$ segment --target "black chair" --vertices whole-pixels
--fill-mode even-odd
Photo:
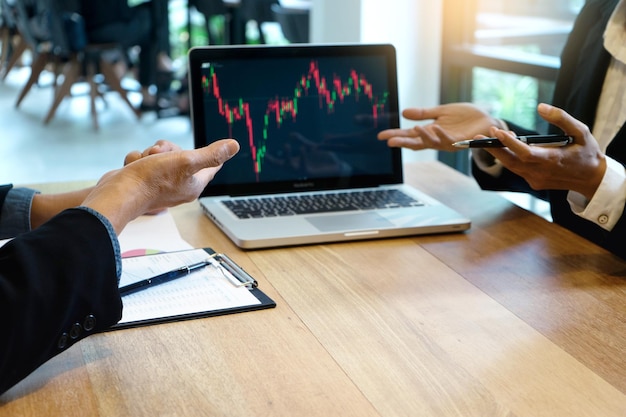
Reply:
[[[272,4],[271,9],[275,19],[280,24],[284,37],[291,43],[309,43],[309,10],[303,9],[287,8],[277,4]]]

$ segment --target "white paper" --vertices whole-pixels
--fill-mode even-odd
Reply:
[[[141,216],[129,223],[118,237],[123,258],[163,252],[178,251],[192,248],[180,235],[173,217],[169,211],[165,211],[155,215],[147,215]]]
[[[232,281],[226,276],[227,272],[215,260],[212,264],[183,277],[166,283],[157,285],[122,297],[123,309],[121,324],[160,318],[262,304],[247,287],[233,285]],[[210,255],[202,249],[192,250],[159,254],[123,259],[123,271],[119,287],[144,279],[208,259]]]
[[[139,256],[147,254],[192,249],[193,247],[184,240],[180,235],[173,217],[168,210],[155,215],[144,215],[128,223],[118,238],[123,257]],[[12,239],[0,240],[0,247],[1,247]]]

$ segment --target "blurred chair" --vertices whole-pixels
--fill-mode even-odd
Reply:
[[[211,18],[215,16],[224,16],[224,43],[227,44],[231,43],[230,38],[230,20],[232,17],[229,9],[224,2],[224,0],[188,0],[188,14],[189,34],[189,38],[191,42],[191,23],[190,12],[192,7],[204,16],[206,24],[207,34],[209,42],[209,45],[218,44],[212,38],[210,23]]]
[[[309,19],[310,11],[306,9],[287,8],[277,4],[272,4],[271,9],[275,20],[279,23],[284,36],[291,43],[309,43]]]
[[[0,0],[0,18],[1,22],[0,27],[1,31],[2,53],[0,57],[0,70],[2,73],[2,81],[6,78],[8,74],[29,47],[29,41],[20,35],[17,24],[17,7],[20,0]]]
[[[253,19],[258,25],[260,41],[264,45],[266,42],[262,28],[262,24],[266,22],[276,22],[275,18],[271,8],[273,4],[277,4],[277,0],[241,0],[237,12],[243,24],[242,30],[245,30],[245,23]],[[244,35],[243,39],[245,39]]]
[[[26,50],[30,50],[32,55],[31,60],[31,76],[27,83],[28,89],[38,80],[40,74],[52,57],[51,52],[51,46],[49,34],[44,34],[41,30],[35,30],[37,25],[32,22],[37,20],[36,14],[37,14],[35,1],[16,0],[11,5],[14,22],[18,39],[18,43],[15,48],[11,53],[11,58],[7,64],[7,68],[4,77]],[[38,21],[45,21],[43,18]],[[17,102],[21,101],[22,96]]]
[[[0,0],[0,45],[1,49],[0,58],[0,71],[3,75],[2,78],[4,79],[9,70],[5,71],[3,70],[8,63],[10,53],[13,48],[13,37],[15,36],[16,32],[14,13],[13,7],[5,0]]]
[[[71,89],[74,84],[81,81],[87,81],[90,87],[90,108],[94,130],[99,130],[96,105],[96,100],[104,94],[100,87],[106,87],[118,92],[137,118],[141,117],[141,112],[133,106],[128,98],[126,90],[122,87],[120,77],[116,74],[112,57],[123,56],[124,53],[117,44],[88,44],[82,17],[78,14],[61,10],[56,0],[44,0],[47,26],[49,38],[43,41],[34,38],[30,23],[31,18],[22,9],[18,15],[18,28],[27,34],[38,53],[33,62],[30,77],[20,94],[16,103],[17,108],[47,65],[54,67],[55,77],[53,102],[44,120],[46,124],[53,118],[58,107],[64,98],[71,95]],[[97,74],[102,74],[104,85],[97,82]],[[59,86],[57,79],[62,75],[62,82]]]

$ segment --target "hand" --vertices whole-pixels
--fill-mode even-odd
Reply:
[[[179,146],[171,142],[164,140],[158,140],[156,143],[142,152],[136,151],[132,151],[127,154],[124,160],[124,165],[127,165],[143,157],[159,153],[174,151],[180,151],[181,149]]]
[[[81,204],[93,189],[92,187],[82,189],[64,193],[50,194],[36,194],[33,198],[31,208],[31,215],[30,220],[32,230],[38,227],[60,212],[68,208],[77,206]],[[126,157],[123,165],[127,165],[143,157],[159,153],[182,150],[179,146],[164,140],[159,140],[152,146],[142,152],[136,151],[130,152]],[[157,213],[160,210],[156,210],[146,213],[151,214]],[[111,173],[104,175],[110,175]]]
[[[449,151],[458,151],[459,149],[451,145],[455,142],[473,138],[478,135],[487,135],[491,126],[505,127],[501,121],[492,117],[487,113],[476,106],[468,103],[453,103],[422,109],[414,108],[404,110],[402,114],[405,118],[416,121],[427,120],[433,120],[432,123],[407,129],[390,129],[380,132],[378,136],[379,140],[387,140],[389,147],[403,147],[415,150],[430,149]]]
[[[165,152],[178,151],[182,150],[179,146],[171,142],[164,140],[158,140],[155,144],[146,149],[142,152],[136,151],[132,151],[127,154],[124,160],[124,166],[125,166],[135,161],[147,156]],[[165,208],[154,210],[143,214],[150,215],[155,215],[164,211]]]
[[[119,170],[113,171],[104,176],[81,204],[92,208],[108,218],[118,235],[128,222],[145,213],[191,201],[197,198],[224,163],[239,151],[239,145],[234,139],[223,139],[203,148],[192,150],[173,150],[169,152],[157,153],[135,160]]]
[[[492,127],[490,135],[498,138],[507,147],[485,149],[511,171],[523,177],[533,189],[539,190],[546,189],[555,189],[575,191],[581,194],[590,200],[600,184],[606,170],[606,159],[596,140],[591,134],[588,127],[565,112],[561,109],[545,104],[539,104],[538,109],[539,115],[548,122],[559,127],[566,134],[576,139],[573,144],[563,147],[547,147],[529,146],[516,139],[513,133]]]

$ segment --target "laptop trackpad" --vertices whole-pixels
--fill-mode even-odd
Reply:
[[[346,214],[310,217],[304,218],[322,232],[328,232],[344,230],[356,230],[388,228],[393,225],[393,224],[383,217],[373,212],[367,212],[369,213]]]

